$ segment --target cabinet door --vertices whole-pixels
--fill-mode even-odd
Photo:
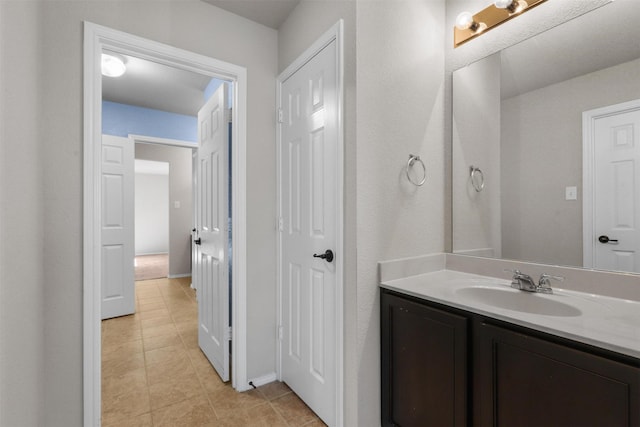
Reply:
[[[382,327],[382,425],[386,426],[395,425],[404,427],[417,426],[464,426],[467,420],[467,318],[436,309],[383,292],[381,299],[382,309],[381,315]]]
[[[485,426],[545,426],[638,426],[640,422],[640,369],[558,344],[487,324],[480,324],[475,335],[474,347],[476,351],[474,363],[474,425]]]

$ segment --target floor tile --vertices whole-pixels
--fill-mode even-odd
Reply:
[[[128,389],[125,393],[117,395],[102,395],[102,420],[105,425],[112,424],[117,425],[121,421],[150,412],[150,403],[149,394],[146,387],[136,387]]]
[[[105,427],[153,427],[151,412],[133,417],[124,419],[119,419],[114,422],[105,423],[103,420],[102,426]]]
[[[166,378],[162,381],[149,385],[149,392],[152,411],[161,408],[189,399],[203,396],[203,390],[194,372],[190,375],[184,375],[177,377]]]
[[[184,426],[195,427],[216,425],[216,417],[208,401],[203,397],[187,400],[169,406],[152,412],[153,423],[154,427],[169,427]]]
[[[176,332],[170,334],[157,336],[145,337],[143,338],[144,348],[145,351],[148,351],[160,348],[172,346],[178,346],[182,345],[182,341],[180,335]]]
[[[188,358],[184,358],[183,360],[177,361],[173,361],[166,363],[159,363],[147,365],[146,369],[148,385],[152,385],[157,383],[180,378],[187,376],[193,376],[197,375],[195,370]]]
[[[317,416],[282,382],[274,382],[243,393],[235,392],[229,382],[223,383],[198,345],[197,305],[194,290],[190,288],[190,277],[181,280],[173,279],[150,280],[136,283],[138,313],[131,315],[102,321],[102,423],[105,427],[150,426],[189,427],[193,426],[268,427],[300,427],[325,426]]]
[[[187,355],[186,351],[183,346],[172,346],[168,347],[164,347],[148,351],[144,353],[147,366],[149,366],[158,363],[178,363],[186,359]]]
[[[283,382],[276,381],[269,383],[257,388],[264,395],[267,400],[272,400],[279,397],[283,396],[284,394],[291,393],[291,389]]]
[[[318,418],[315,413],[313,413],[299,397],[292,393],[289,393],[279,398],[272,400],[271,403],[276,410],[285,420],[290,426],[300,427],[310,423]]]
[[[140,352],[141,353],[134,353],[130,354],[124,353],[104,361],[102,361],[102,377],[116,376],[120,376],[137,369],[145,367],[145,363],[144,354]]]
[[[218,418],[222,419],[231,416],[233,413],[242,409],[249,409],[266,402],[266,401],[260,392],[254,389],[240,393],[236,391],[230,386],[225,387],[209,393],[209,399]]]

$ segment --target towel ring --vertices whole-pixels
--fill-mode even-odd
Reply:
[[[424,163],[419,156],[414,155],[410,153],[406,168],[406,175],[408,179],[413,185],[418,186],[422,186],[426,181],[426,168]],[[422,166],[423,172],[423,177],[419,182],[415,182],[411,176],[409,171],[413,166],[416,161]]]
[[[485,181],[483,173],[480,168],[474,167],[475,166],[470,166],[470,177],[471,183],[476,192],[480,192],[484,189],[485,183]],[[479,179],[479,184],[476,178],[478,175]]]

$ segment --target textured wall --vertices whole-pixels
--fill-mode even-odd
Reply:
[[[444,160],[443,156],[444,36],[445,1],[432,0],[411,0],[396,2],[358,2],[357,7],[357,252],[358,402],[358,426],[371,426],[380,424],[380,323],[378,261],[442,252],[444,243]],[[410,154],[420,155],[427,168],[427,182],[419,189],[408,182],[404,169]]]

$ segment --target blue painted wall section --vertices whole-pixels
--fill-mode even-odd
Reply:
[[[215,92],[225,81],[216,78],[212,78],[207,86],[204,91],[204,99],[206,103],[210,98]],[[233,83],[227,82],[229,83],[228,96],[228,107],[231,108],[233,101]]]
[[[102,130],[104,134],[125,137],[132,134],[188,141],[197,143],[197,118],[192,116],[184,115],[107,101],[102,102]]]

